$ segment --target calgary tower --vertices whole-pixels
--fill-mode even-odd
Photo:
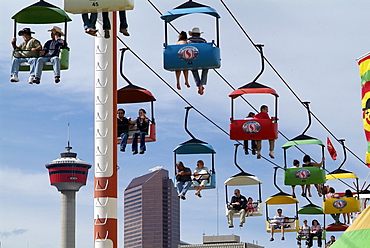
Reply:
[[[58,191],[60,191],[62,195],[61,204],[61,248],[75,248],[75,219],[76,193],[82,186],[86,185],[88,171],[91,167],[91,165],[82,160],[77,158],[77,153],[70,152],[71,148],[68,141],[68,147],[66,147],[67,152],[61,153],[61,158],[55,159],[45,166],[49,170],[50,183],[56,187]]]

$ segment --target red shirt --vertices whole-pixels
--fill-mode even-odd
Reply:
[[[257,114],[257,116],[256,114],[254,118],[265,119],[270,119],[269,115],[267,114],[269,113],[261,112]]]

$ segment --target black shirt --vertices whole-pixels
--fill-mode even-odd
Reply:
[[[141,131],[139,132],[144,132],[148,133],[149,122],[146,122],[145,119],[144,120],[143,118],[141,123],[140,118],[137,118],[136,122],[137,128]]]
[[[177,181],[183,181],[181,182],[191,181],[191,171],[189,168],[185,167],[183,168],[185,169],[181,170],[182,171],[186,172],[190,172],[190,174],[188,175],[177,175],[176,178]],[[178,172],[179,172],[181,171],[179,169]]]
[[[245,209],[247,204],[247,200],[245,196],[240,195],[240,197],[238,197],[234,195],[231,200],[231,203],[239,202],[241,204],[239,205],[232,205],[234,210],[238,210]]]
[[[122,120],[118,118],[117,119],[117,128],[118,136],[119,138],[122,133],[127,133],[129,130],[130,123],[128,119],[125,117],[124,116]]]

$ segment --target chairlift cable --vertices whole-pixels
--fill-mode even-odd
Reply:
[[[263,57],[266,62],[286,86],[289,90],[303,106],[304,106],[303,102],[290,86],[284,79],[281,75],[269,61],[264,55]],[[258,48],[251,38],[237,19],[232,12],[228,7],[223,0],[220,0],[220,1],[242,31],[247,38],[252,44],[256,49],[258,52]],[[337,138],[320,120],[312,111],[310,111],[312,115],[325,130],[326,130],[338,143],[340,139]],[[356,158],[365,165],[367,164],[351,150],[346,146],[345,145],[345,149],[348,151]]]
[[[228,136],[229,136],[229,133],[208,117],[195,107],[178,92],[162,77],[148,64],[138,55],[118,36],[117,35],[117,39],[138,59],[141,62],[153,73],[164,83],[177,95],[186,103],[190,106],[198,113],[208,121],[211,123]],[[261,157],[265,159],[265,160],[278,167],[282,167],[281,166],[263,156]],[[238,141],[236,141],[240,144],[242,143]]]

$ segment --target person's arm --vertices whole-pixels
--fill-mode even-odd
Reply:
[[[14,50],[19,50],[19,47],[16,46],[16,42],[17,38],[15,37],[14,36],[11,42],[11,44]]]

